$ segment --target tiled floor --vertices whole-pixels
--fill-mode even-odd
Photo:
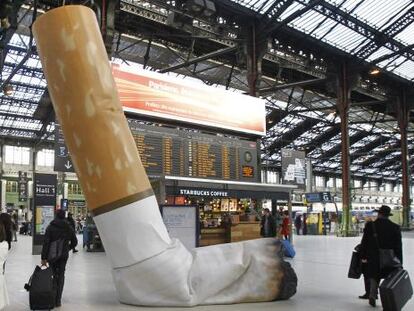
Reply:
[[[195,310],[260,310],[328,311],[373,310],[365,301],[358,300],[357,296],[363,293],[363,280],[351,280],[346,277],[351,251],[361,238],[344,238],[313,236],[295,237],[295,245],[298,256],[292,261],[299,278],[298,292],[290,301],[252,304],[244,304],[224,306],[204,306],[193,308]],[[154,310],[154,308],[139,307],[124,305],[118,303],[107,260],[104,253],[88,253],[82,251],[70,256],[66,276],[66,283],[63,299],[63,306],[57,310],[67,311]],[[6,274],[11,304],[4,310],[11,311],[29,310],[28,303],[28,294],[23,288],[36,264],[40,261],[39,256],[31,256],[31,238],[22,236],[14,245],[7,264]],[[405,268],[414,276],[414,233],[409,233],[404,239]],[[414,310],[414,299],[405,306],[404,310]],[[155,310],[180,310],[184,308],[158,308]]]

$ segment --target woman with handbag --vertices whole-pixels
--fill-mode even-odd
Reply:
[[[402,256],[402,243],[400,226],[389,220],[389,216],[392,216],[390,207],[383,205],[377,210],[378,216],[376,220],[372,222],[368,222],[365,227],[363,237],[361,243],[361,260],[364,265],[364,273],[370,280],[369,304],[375,308],[380,279],[387,277],[396,267],[401,267],[403,259]]]

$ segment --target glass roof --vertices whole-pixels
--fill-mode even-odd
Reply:
[[[411,20],[407,22],[406,27],[399,32],[393,33],[393,29],[389,27],[404,20],[405,16],[414,10],[414,1],[408,0],[325,0],[288,23],[289,26],[303,32],[353,55],[357,55],[366,44],[376,44],[372,39],[361,34],[344,25],[339,23],[335,20],[322,14],[318,9],[330,5],[355,18],[366,25],[387,34],[392,39],[403,45],[409,45],[414,43],[414,25]],[[402,77],[410,80],[414,78],[414,61],[398,55],[396,56],[378,64],[379,67],[392,72]],[[263,14],[278,0],[231,0],[258,12]],[[294,13],[306,7],[312,1],[308,0],[296,0],[279,16],[278,21],[282,21]],[[395,52],[385,47],[380,47],[367,56],[367,59],[371,61],[381,56]]]
[[[341,168],[340,150],[341,138],[338,126],[340,120],[334,110],[324,109],[335,105],[335,99],[324,97],[318,94],[298,88],[279,90],[279,98],[273,95],[266,98],[268,115],[272,113],[273,109],[284,111],[268,131],[266,136],[262,141],[262,148],[269,150],[276,141],[277,149],[262,155],[264,160],[273,163],[280,161],[280,148],[295,148],[305,150],[317,168],[338,172]],[[33,115],[46,89],[46,83],[38,56],[33,53],[11,78],[9,83],[12,87],[11,95],[0,94],[0,135],[35,138],[42,127],[42,121],[34,119]],[[394,146],[398,137],[392,127],[396,124],[386,125],[357,124],[350,126],[351,150],[352,157],[358,155],[358,159],[353,162],[355,170],[359,172],[383,173],[392,176],[387,171],[395,164],[391,162],[398,152],[393,150],[383,156],[380,162],[375,154],[384,152],[386,146]],[[355,54],[360,46],[370,42],[368,38],[343,25],[313,9],[306,12],[292,21],[288,25],[350,53]],[[358,18],[362,21],[379,29],[385,29],[408,11],[413,8],[412,1],[396,1],[388,11],[384,9],[388,1],[360,0],[326,0],[324,1]],[[21,35],[14,35],[9,43],[1,78],[4,82],[26,55],[29,43],[29,37]],[[400,55],[379,63],[380,66],[403,76],[414,77],[414,62]],[[279,0],[231,0],[263,14]],[[350,117],[352,121],[364,122],[372,119],[372,112],[351,108]],[[283,20],[296,11],[305,7],[311,0],[294,0],[288,9],[278,19]],[[414,29],[410,26],[394,37],[402,42],[410,44],[414,41],[409,31]],[[382,46],[367,57],[371,61],[394,52],[390,49]],[[390,137],[392,134],[395,138],[382,142],[368,151],[363,148],[370,144],[374,146],[379,137]],[[234,78],[245,82],[246,75],[234,73]],[[200,63],[198,69],[209,68],[206,64]],[[222,75],[219,67],[212,75]],[[53,131],[53,123],[46,128],[48,132]],[[142,66],[132,62],[129,58],[127,62],[134,66]],[[363,166],[364,161],[371,161],[371,165]],[[391,163],[386,168],[380,167],[385,163]],[[183,78],[192,79],[187,76],[178,75]],[[283,53],[275,49],[275,54]],[[122,62],[119,58],[114,62]],[[410,138],[411,144],[414,138]]]
[[[8,52],[6,55],[3,70],[1,74],[2,81],[9,80],[8,84],[11,88],[10,94],[6,94],[3,89],[0,95],[0,135],[26,137],[36,137],[36,132],[40,130],[42,126],[41,120],[33,119],[33,115],[44,92],[47,86],[43,73],[40,61],[37,55],[33,54],[22,64],[19,70],[10,77],[14,70],[22,61],[27,53],[29,42],[29,37],[24,35],[14,34],[8,44]]]

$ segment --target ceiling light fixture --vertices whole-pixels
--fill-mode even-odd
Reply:
[[[376,75],[380,73],[380,70],[377,68],[373,68],[375,69],[371,69],[369,72],[370,75]]]
[[[11,96],[13,94],[13,90],[14,91],[12,86],[8,84],[7,84],[3,87],[3,91],[4,95],[9,96]]]

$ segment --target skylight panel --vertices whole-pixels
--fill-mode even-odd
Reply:
[[[393,72],[403,77],[410,79],[414,79],[414,62],[410,60],[401,65],[400,67],[396,68]]]
[[[369,61],[372,61],[380,57],[390,54],[391,54],[395,51],[393,51],[385,47],[380,47],[380,48],[370,55],[368,58]]]
[[[30,40],[29,36],[14,34],[9,42],[9,45],[20,47],[25,47],[29,44],[29,40]]]
[[[411,0],[366,0],[357,8],[356,8],[352,15],[359,17],[359,18],[368,22],[373,25],[377,28],[381,28],[388,20],[390,18],[396,14],[408,4],[409,4]]]
[[[391,71],[396,67],[403,63],[404,62],[408,59],[403,56],[396,56],[387,59],[377,64],[378,67],[383,68],[387,70]]]
[[[342,49],[348,52],[352,50],[362,42],[365,38],[365,37],[352,30],[345,26],[338,24],[333,31],[330,32],[327,36],[321,40],[329,42],[332,44],[336,45]]]
[[[257,12],[263,13],[272,5],[274,1],[264,0],[232,0],[232,1],[240,4],[253,10]],[[261,11],[258,10],[261,9]]]
[[[400,40],[409,45],[414,44],[414,22],[400,33],[395,36],[396,39]]]
[[[308,33],[317,25],[326,18],[322,15],[314,11],[307,11],[307,12],[298,18],[297,18],[287,25],[291,26],[298,27],[300,28],[307,33]]]
[[[280,19],[281,20],[285,19],[286,18],[293,13],[305,7],[305,6],[299,3],[295,2],[290,6],[281,14]]]
[[[339,24],[337,22],[331,19],[325,17],[322,24],[319,27],[319,24],[314,27],[315,28],[311,30],[311,35],[315,37],[319,38],[323,36],[334,27]]]

